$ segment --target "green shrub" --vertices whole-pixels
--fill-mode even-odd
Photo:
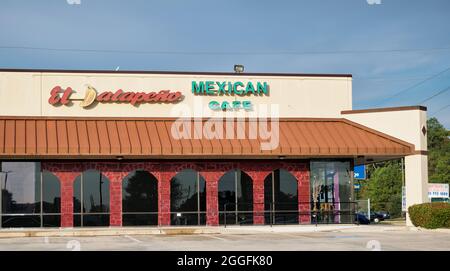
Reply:
[[[428,203],[413,205],[408,208],[409,215],[412,222],[414,226],[426,228],[430,229],[441,228],[450,228],[450,203],[445,203],[437,202],[435,203]]]

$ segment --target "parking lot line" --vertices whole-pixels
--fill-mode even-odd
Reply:
[[[133,241],[138,243],[142,243],[142,241],[128,235],[125,235],[123,236]]]
[[[228,240],[224,238],[219,237],[212,235],[205,235],[205,236],[215,239],[228,242],[230,240]]]

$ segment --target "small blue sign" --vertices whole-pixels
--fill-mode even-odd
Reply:
[[[366,178],[366,166],[364,165],[354,166],[354,178],[356,179],[360,179],[365,180]]]
[[[355,191],[359,191],[361,188],[361,184],[354,184],[354,189]]]

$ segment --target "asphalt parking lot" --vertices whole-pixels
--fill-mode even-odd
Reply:
[[[84,237],[32,237],[10,238],[0,238],[0,251],[11,250],[15,251],[28,250],[62,251],[73,250],[99,250],[164,251],[191,251],[200,250],[213,251],[256,250],[267,251],[286,250],[303,251],[307,250],[318,251],[329,250],[333,251],[340,250],[350,251],[383,250],[450,250],[450,233],[446,232],[395,231],[377,232],[360,232],[345,231],[341,232],[288,232],[244,234],[210,234],[188,235],[131,235]]]

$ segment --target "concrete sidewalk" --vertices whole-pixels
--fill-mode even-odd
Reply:
[[[4,229],[0,230],[0,238],[29,237],[74,237],[111,236],[134,235],[180,235],[203,234],[253,234],[276,233],[302,233],[325,232],[375,232],[398,231],[429,231],[450,232],[450,229],[428,230],[403,226],[387,225],[357,225],[349,224],[347,225],[293,225],[261,226],[226,226],[228,227],[218,226],[210,227],[206,226],[184,227],[96,227],[74,228],[51,228],[46,229],[40,228],[36,228]]]

